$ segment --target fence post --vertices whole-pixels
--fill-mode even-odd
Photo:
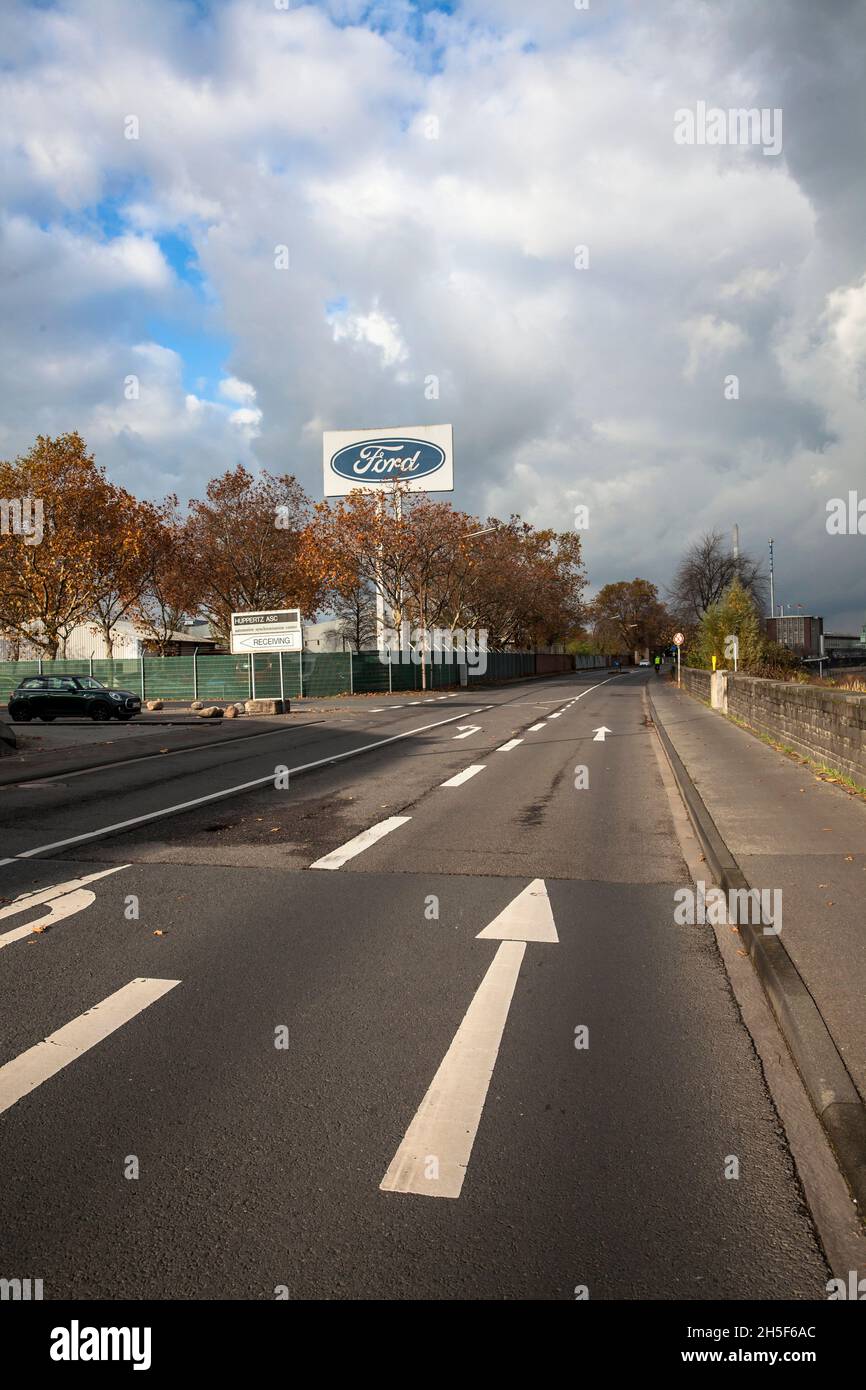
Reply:
[[[193,701],[198,702],[197,671],[197,646],[194,650],[192,659],[193,665]]]
[[[249,656],[249,671],[250,699],[256,699],[255,688],[254,652],[251,652]]]
[[[388,685],[389,695],[392,694],[392,681],[391,658],[391,653],[392,649],[388,648]]]
[[[281,649],[278,654],[279,664],[280,692],[280,699],[285,710],[284,674],[283,671],[283,653]]]
[[[144,659],[143,653],[141,653],[139,658],[140,664],[140,677],[141,697],[142,703],[145,701],[145,682]]]
[[[299,658],[299,698],[303,699],[303,650],[301,649],[298,654]]]
[[[41,676],[43,673],[43,661],[41,655],[38,658],[38,674]]]
[[[353,673],[353,653],[351,647],[349,651],[350,661],[350,668],[349,672],[350,680],[350,694],[354,694]]]
[[[93,675],[93,656],[91,651],[89,659],[89,675],[92,679]]]

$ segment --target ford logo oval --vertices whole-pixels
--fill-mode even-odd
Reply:
[[[359,441],[342,448],[331,457],[330,469],[339,476],[357,481],[377,483],[399,479],[414,479],[430,475],[442,468],[446,457],[444,450],[439,446],[430,442],[408,438],[387,438]]]

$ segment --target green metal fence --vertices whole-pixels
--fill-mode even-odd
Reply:
[[[9,694],[24,677],[39,673],[91,675],[108,685],[129,689],[146,699],[219,702],[244,700],[252,697],[314,698],[352,693],[387,693],[422,689],[421,667],[413,662],[388,664],[384,653],[271,653],[256,656],[251,671],[251,657],[228,655],[181,656],[160,658],[71,660],[0,662],[0,702],[5,702]],[[482,680],[501,680],[570,670],[591,660],[591,664],[603,665],[603,658],[592,659],[535,652],[488,652],[483,676],[470,667],[467,680],[473,685]],[[460,668],[456,662],[443,663],[426,661],[426,688],[433,690],[460,685]]]

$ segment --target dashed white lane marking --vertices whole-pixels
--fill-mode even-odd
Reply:
[[[500,940],[500,945],[431,1084],[397,1150],[380,1185],[380,1190],[456,1199],[460,1195],[495,1065],[527,941],[558,942],[544,880],[534,880],[478,936]]]
[[[560,717],[563,712],[562,710],[550,714],[549,719],[554,719]]]
[[[373,713],[384,712],[383,707],[377,707],[369,710],[368,712]]]
[[[455,787],[459,786],[484,769],[486,765],[472,765],[462,771],[440,785],[442,787]]]
[[[523,738],[515,738],[498,747],[496,751],[509,751],[523,742]]]
[[[407,816],[394,816],[376,824],[310,865],[311,869],[321,869],[334,870],[339,868],[346,862],[359,854],[376,842],[412,818]]]
[[[0,1114],[4,1111],[174,988],[181,981],[138,978],[129,983],[2,1067],[0,1071]]]
[[[546,724],[546,721],[540,721],[528,729],[528,732],[535,732],[540,730],[544,728]]]

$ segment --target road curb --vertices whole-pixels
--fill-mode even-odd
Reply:
[[[859,1210],[861,1221],[866,1221],[866,1108],[809,990],[778,936],[765,936],[757,924],[739,924],[740,935],[765,992],[816,1113],[828,1137]],[[646,688],[653,721],[712,875],[726,892],[751,888],[720,833],[675,748],[656,707],[650,686]]]

